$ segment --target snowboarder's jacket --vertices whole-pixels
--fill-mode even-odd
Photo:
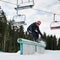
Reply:
[[[34,34],[40,34],[42,39],[43,34],[42,36],[42,34],[39,29],[39,28],[36,24],[36,22],[35,22],[31,24],[27,29],[28,32],[32,34],[36,33]]]

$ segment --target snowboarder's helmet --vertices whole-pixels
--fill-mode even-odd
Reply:
[[[41,21],[37,21],[37,24],[40,25],[41,23]]]

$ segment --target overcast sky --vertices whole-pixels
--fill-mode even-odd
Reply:
[[[60,29],[51,30],[50,27],[51,24],[53,20],[53,14],[52,13],[60,14],[60,1],[58,0],[34,0],[34,7],[30,9],[19,10],[19,14],[25,14],[26,16],[26,20],[24,21],[28,24],[23,27],[25,27],[25,31],[29,25],[34,22],[38,20],[41,20],[42,24],[41,23],[40,29],[42,33],[44,32],[48,33],[46,34],[48,35],[52,34],[58,36],[56,37],[60,37]],[[7,15],[8,19],[12,19],[12,17],[16,15],[16,10],[14,8],[17,6],[15,5],[3,2],[0,1],[0,6],[1,4],[2,8],[6,14],[6,17]],[[8,1],[8,2],[16,4],[16,1],[18,0],[2,0],[4,1]],[[55,20],[56,20],[60,21],[60,17],[59,19],[60,16],[58,15],[56,15]],[[60,23],[59,23],[55,24],[55,25],[59,25]],[[35,9],[40,9],[38,10],[33,10]],[[51,13],[46,13],[48,12],[53,12]],[[28,0],[23,0],[26,1]],[[54,25],[54,23],[52,24]],[[20,2],[20,1],[19,0],[19,2]],[[39,12],[39,10],[40,10],[40,11]],[[44,12],[45,11],[47,12]],[[18,21],[19,21],[19,20],[18,19]]]

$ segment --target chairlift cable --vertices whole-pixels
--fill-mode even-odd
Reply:
[[[6,1],[0,0],[2,2],[9,3],[10,4],[17,5],[17,4]]]
[[[32,8],[34,10],[45,12],[51,14],[53,14],[60,15],[60,14],[58,14],[51,12],[38,9]]]

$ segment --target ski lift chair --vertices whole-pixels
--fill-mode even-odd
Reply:
[[[27,2],[24,2],[24,0],[21,0],[21,3],[19,5],[17,2],[17,7],[14,9],[19,10],[30,8],[32,8],[34,5],[34,0],[27,0]]]
[[[54,15],[53,18],[53,22],[51,22],[50,27],[52,29],[59,29],[60,27],[60,21],[56,21],[55,19],[56,15],[60,15],[60,14],[52,14]]]
[[[13,26],[17,26],[26,25],[25,20],[26,20],[26,16],[24,15],[15,15],[14,17],[13,15],[13,19],[12,22],[13,20],[12,24]]]
[[[60,21],[54,21],[50,24],[50,28],[53,29],[59,29],[60,27]]]

